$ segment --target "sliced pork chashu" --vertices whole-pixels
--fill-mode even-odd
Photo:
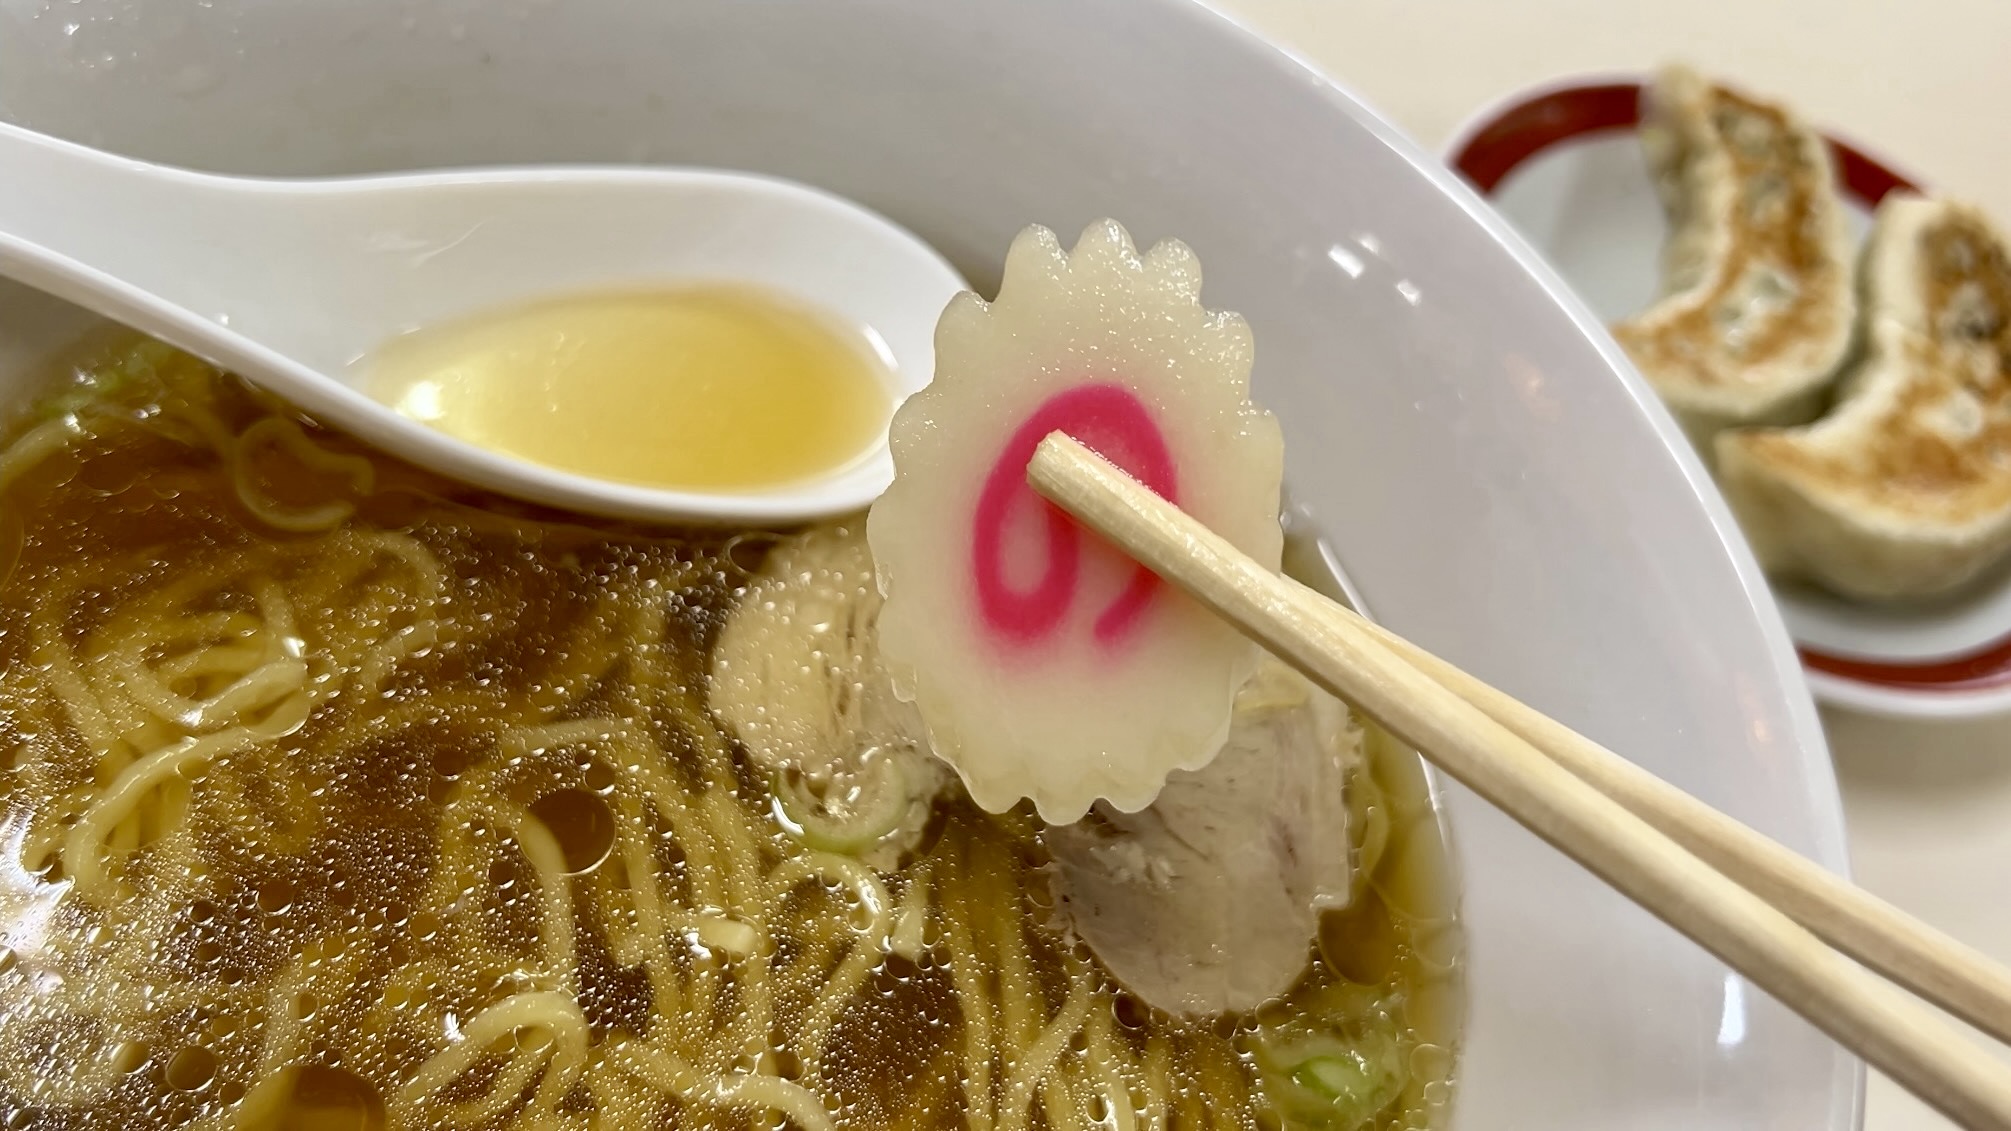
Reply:
[[[1806,576],[1846,595],[1877,599],[1926,596],[1959,587],[2011,551],[2011,258],[2004,238],[1973,207],[1909,197],[1891,197],[1881,206],[1860,269],[1868,327],[1866,350],[1845,380],[1841,402],[1826,418],[1808,427],[1727,432],[1718,440],[1720,476],[1726,492],[1764,563],[1777,574]]]
[[[877,621],[882,603],[861,521],[808,529],[775,545],[722,629],[715,644],[706,705],[740,743],[754,767],[769,775],[790,830],[812,848],[858,855],[877,866],[891,867],[919,840],[936,798],[951,787],[954,776],[932,752],[920,714],[897,698],[878,649]]]
[[[1853,325],[1852,254],[1826,145],[1818,135],[1781,108],[1714,85],[1684,67],[1666,69],[1644,94],[1643,146],[1671,225],[1663,251],[1663,295],[1647,309],[1613,327],[1614,335],[1707,457],[1714,433],[1731,425],[1802,423],[1820,413],[1832,377],[1848,351]]]
[[[1227,744],[1217,758],[1201,770],[1174,772],[1152,806],[1128,815],[1100,804],[1076,824],[1050,827],[1042,834],[1051,857],[1057,909],[1118,981],[1142,1001],[1169,1013],[1192,1017],[1250,1010],[1286,992],[1308,967],[1320,911],[1347,904],[1351,877],[1344,786],[1347,767],[1361,756],[1361,735],[1344,706],[1274,659],[1268,659],[1239,694]]]

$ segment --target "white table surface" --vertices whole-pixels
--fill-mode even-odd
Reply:
[[[1665,60],[1684,59],[1761,92],[1785,98],[1814,120],[1863,141],[1926,184],[1981,204],[2004,224],[2011,220],[2011,3],[2006,0],[1445,0],[1216,0],[1224,7],[1333,74],[1429,147],[1437,148],[1474,109],[1518,88],[1565,73],[1645,69]],[[1898,723],[1832,714],[1825,716],[1843,788],[1855,877],[1869,889],[2003,961],[2011,962],[2011,720],[1957,726]],[[1912,1131],[1952,1126],[1876,1074],[1868,1087],[1867,1131]]]

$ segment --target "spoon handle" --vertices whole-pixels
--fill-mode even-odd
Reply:
[[[111,155],[0,122],[0,273],[149,332],[168,334],[176,320],[163,317],[162,306],[177,306],[195,318],[212,318],[228,310],[225,300],[205,280],[267,276],[274,268],[262,229],[262,209],[248,208],[207,176]]]

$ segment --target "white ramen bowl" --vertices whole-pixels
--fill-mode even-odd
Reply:
[[[1208,266],[1207,302],[1246,313],[1258,340],[1257,393],[1284,420],[1291,492],[1320,521],[1371,612],[1403,633],[1631,756],[1684,788],[1835,868],[1845,861],[1837,797],[1814,711],[1766,586],[1680,435],[1581,302],[1457,179],[1328,79],[1188,0],[1025,0],[981,5],[922,0],[209,0],[204,5],[31,1],[0,6],[0,115],[30,127],[135,156],[237,173],[304,174],[537,161],[657,161],[778,173],[845,194],[915,230],[988,290],[1013,233],[1035,220],[1072,236],[1096,216],[1120,218],[1142,242],[1179,235]],[[1856,1125],[1862,1073],[1815,1030],[1456,786],[1446,790],[1471,937],[1471,1009],[1453,1125],[1461,1131],[1552,1127],[1845,1129]],[[86,324],[67,308],[0,291],[0,396],[20,397],[25,360]]]

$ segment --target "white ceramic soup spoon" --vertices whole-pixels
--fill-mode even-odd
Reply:
[[[932,372],[934,322],[964,281],[940,256],[910,232],[851,202],[800,184],[727,171],[606,167],[526,167],[304,180],[224,177],[125,159],[0,123],[0,273],[179,346],[277,393],[318,419],[440,473],[522,498],[609,516],[677,522],[791,522],[862,509],[891,481],[885,433],[861,457],[810,481],[745,493],[665,489],[599,480],[485,449],[406,418],[359,389],[356,361],[401,333],[474,313],[579,291],[683,282],[726,282],[758,286],[816,307],[870,334],[891,372],[896,401],[926,384]]]

